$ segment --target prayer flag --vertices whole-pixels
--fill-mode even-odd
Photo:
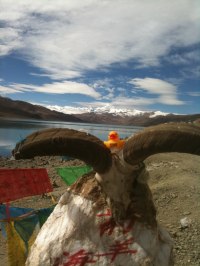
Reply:
[[[81,176],[91,171],[92,169],[92,167],[87,165],[82,165],[84,166],[76,166],[60,168],[57,168],[57,172],[58,174],[63,180],[67,185],[71,185]]]
[[[12,201],[21,198],[29,196],[37,195],[50,192],[53,190],[52,186],[49,179],[48,174],[45,168],[41,168],[39,169],[0,169],[0,203]]]
[[[8,255],[9,265],[12,266],[18,266],[25,265],[26,257],[26,249],[23,241],[20,237],[16,231],[14,227],[14,222],[8,222],[7,224],[6,222],[7,241]]]
[[[9,218],[14,218],[32,211],[34,209],[30,208],[26,208],[14,207],[10,207],[9,210]],[[8,218],[7,216],[6,209],[6,205],[2,204],[1,206],[0,204],[0,220],[6,219]],[[5,223],[4,222],[0,222],[1,231],[4,237],[6,237],[5,227]]]

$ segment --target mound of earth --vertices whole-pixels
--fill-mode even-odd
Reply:
[[[174,240],[174,250],[175,264],[180,266],[187,265],[196,266],[200,265],[200,179],[200,156],[196,156],[187,154],[173,153],[168,153],[164,154],[160,154],[149,157],[145,162],[150,175],[149,185],[152,191],[155,204],[157,208],[157,218],[160,223],[167,228]],[[84,163],[78,160],[71,160],[67,161],[60,157],[37,157],[33,159],[16,161],[9,158],[0,158],[0,168],[46,168],[54,188],[53,194],[54,198],[58,201],[60,197],[66,190],[67,186],[57,174],[56,167],[83,165]],[[32,208],[38,209],[52,206],[52,198],[48,195],[29,197],[12,202],[12,206]],[[0,234],[0,257],[1,265],[8,265],[5,239]],[[181,223],[182,219],[186,220],[187,224]]]

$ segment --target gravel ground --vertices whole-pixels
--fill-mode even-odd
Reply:
[[[200,266],[200,156],[174,153],[167,153],[151,156],[145,162],[150,174],[149,184],[153,193],[155,204],[157,208],[158,214],[157,218],[160,223],[168,229],[174,240],[174,249],[175,265],[183,266],[185,265]],[[35,159],[14,161],[7,158],[0,158],[0,168],[46,168],[54,188],[53,194],[56,200],[66,191],[67,186],[56,173],[55,168],[60,166],[77,165],[84,164],[78,160],[63,161],[61,157],[36,157]],[[50,197],[34,196],[12,202],[12,205],[20,207],[42,208],[51,206],[52,202]],[[0,265],[4,266],[8,265],[6,249],[6,241],[0,234]],[[184,217],[186,221],[186,225],[180,222]]]

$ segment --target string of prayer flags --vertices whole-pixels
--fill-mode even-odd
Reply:
[[[39,169],[0,169],[0,203],[12,201],[25,197],[29,196],[38,195],[45,193],[48,193],[54,190],[50,182],[47,171],[44,167]]]
[[[54,204],[53,206],[46,208],[39,209],[35,210],[30,208],[10,207],[10,214],[9,221],[14,221],[15,225],[17,225],[16,228],[19,228],[18,232],[24,240],[25,237],[20,234],[24,229],[29,235],[32,230],[31,228],[33,228],[37,222],[41,228],[53,210],[55,206]],[[3,225],[8,222],[7,216],[6,213],[6,205],[2,204],[1,206],[0,204],[0,218],[1,226],[3,229]]]
[[[37,210],[14,207],[10,207],[10,213],[12,218],[8,220],[6,218],[6,206],[2,204],[0,207],[0,215],[1,221],[1,225],[4,225],[6,229],[7,242],[8,254],[9,266],[19,266],[24,265],[30,248],[34,242],[37,235],[40,229],[47,219],[53,210],[55,206],[52,206],[48,208],[39,209]],[[17,213],[22,215],[16,216]]]

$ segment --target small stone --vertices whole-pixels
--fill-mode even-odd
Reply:
[[[185,217],[180,220],[181,226],[181,228],[186,228],[190,226],[191,224],[191,219],[187,218],[189,217]]]
[[[190,215],[192,213],[188,211],[187,211],[182,214],[184,215]]]

